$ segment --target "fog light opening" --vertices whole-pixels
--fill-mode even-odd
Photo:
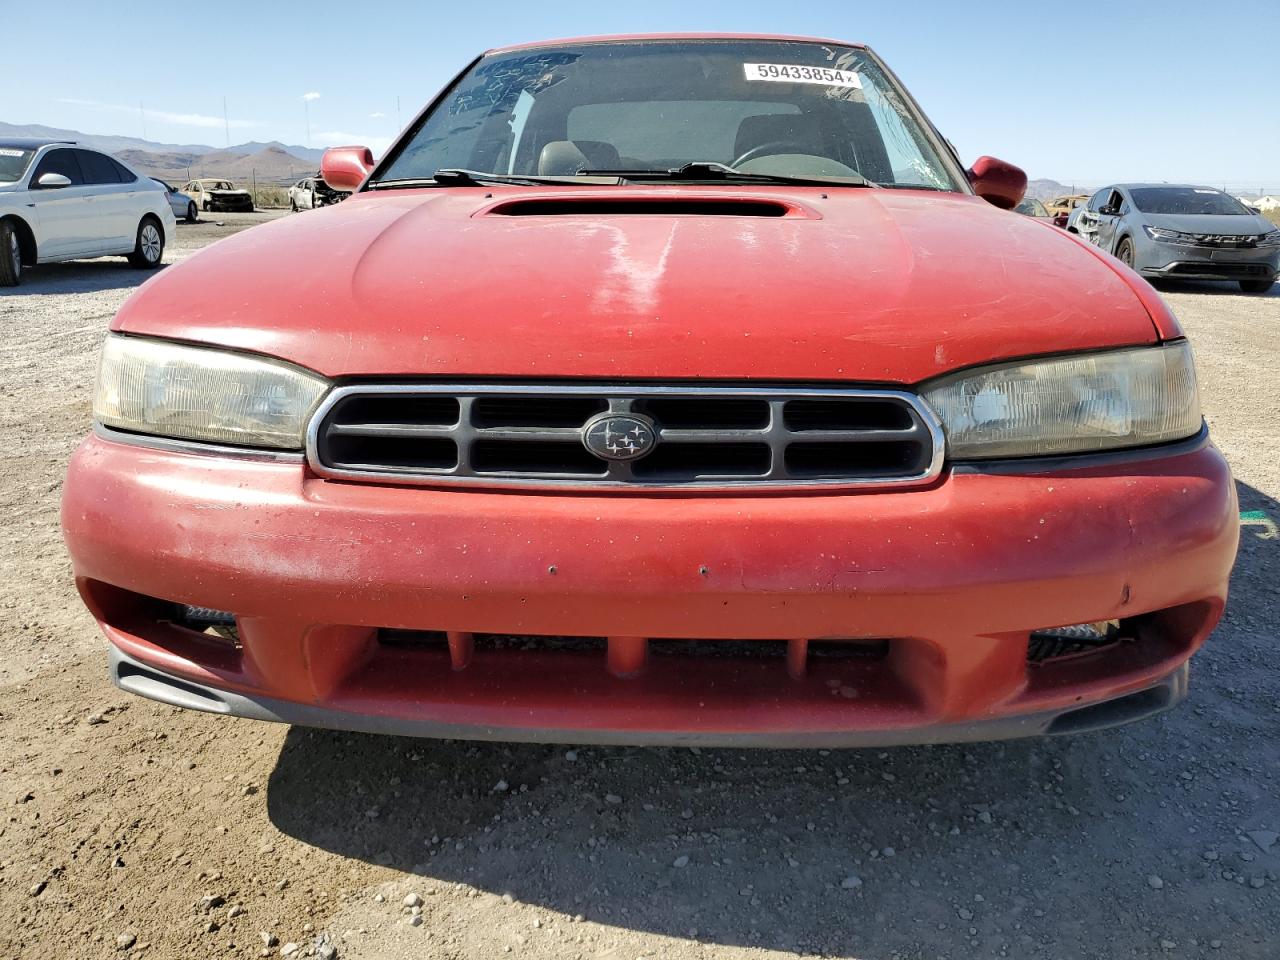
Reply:
[[[1027,659],[1030,664],[1037,665],[1092,654],[1119,644],[1122,638],[1121,621],[1113,619],[1036,630],[1031,632],[1028,640]]]
[[[176,604],[177,614],[173,621],[178,625],[218,640],[224,641],[238,649],[241,645],[235,615],[230,612],[186,604]]]

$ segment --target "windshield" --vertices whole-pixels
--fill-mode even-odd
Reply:
[[[1017,212],[1028,216],[1046,218],[1049,214],[1043,203],[1037,199],[1033,198],[1026,198],[1015,207]]]
[[[35,150],[4,147],[0,147],[0,182],[15,182],[23,176],[34,155]]]
[[[1236,199],[1222,192],[1206,188],[1180,187],[1155,187],[1130,189],[1134,204],[1139,211],[1151,214],[1212,215],[1250,215],[1250,211]]]
[[[951,169],[941,158],[941,150],[900,91],[868,51],[809,42],[696,40],[593,43],[507,52],[481,58],[398,146],[377,180],[424,179],[443,169],[463,169],[519,176],[571,176],[583,171],[663,171],[702,161],[730,165],[745,173],[789,176],[864,177],[881,185],[961,190]]]

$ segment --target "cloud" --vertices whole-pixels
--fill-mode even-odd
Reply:
[[[219,129],[224,128],[224,117],[190,113],[177,113],[149,108],[144,108],[145,117],[164,123],[179,126]],[[99,110],[135,114],[138,108],[134,107],[75,98],[57,98],[57,102]],[[234,119],[225,120],[225,126],[237,129],[242,129],[262,126],[260,122]]]
[[[369,117],[375,119],[381,119],[387,116],[384,112],[374,112],[369,114]]]
[[[312,91],[303,94],[301,99],[307,102],[311,102],[320,99],[321,96],[320,92]]]

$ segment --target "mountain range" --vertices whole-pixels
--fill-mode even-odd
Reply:
[[[161,143],[133,137],[90,134],[35,124],[22,125],[0,122],[0,137],[33,137],[74,140],[79,143],[117,156],[145,174],[172,181],[201,177],[222,177],[238,181],[281,183],[297,179],[317,170],[324,150],[273,142],[251,141],[223,148],[200,144],[179,144]],[[1034,179],[1028,183],[1027,196],[1044,200],[1073,193],[1071,187],[1050,179]],[[1076,185],[1077,192],[1089,192],[1086,188]]]

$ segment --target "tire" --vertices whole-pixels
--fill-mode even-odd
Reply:
[[[21,280],[22,268],[21,243],[16,229],[12,222],[0,222],[0,287],[17,286]]]
[[[204,212],[209,212],[211,208],[210,209],[210,204],[208,200],[203,201],[202,208]]]
[[[292,196],[290,198],[290,206],[291,212],[296,213],[299,209],[297,205],[296,198]]]
[[[188,204],[186,215],[186,223],[193,223],[197,222],[198,216],[198,212],[194,200]]]
[[[1270,291],[1276,282],[1275,280],[1242,280],[1238,282],[1242,292],[1251,293],[1266,293]]]
[[[1129,268],[1134,269],[1134,251],[1132,241],[1126,237],[1120,241],[1116,249],[1116,257]]]
[[[139,223],[134,251],[127,257],[130,265],[139,269],[156,269],[161,263],[163,258],[164,244],[163,230],[159,222],[153,216],[146,216]]]

